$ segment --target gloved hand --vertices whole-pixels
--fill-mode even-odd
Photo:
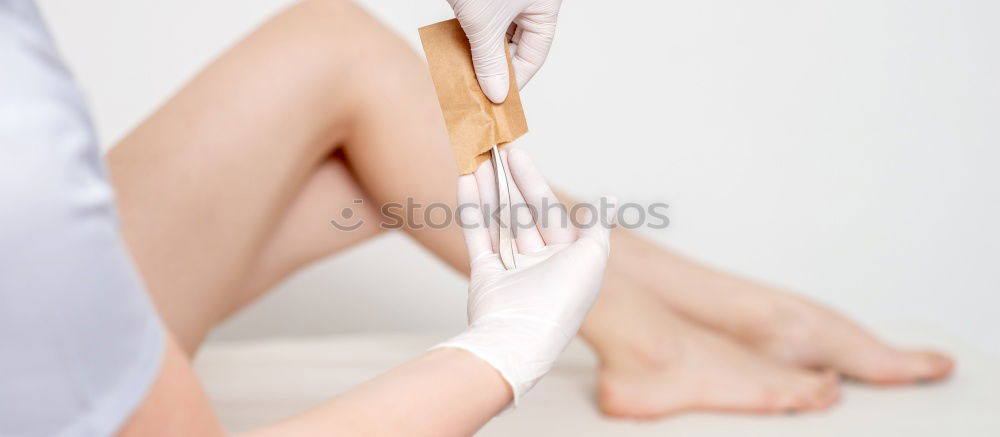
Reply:
[[[469,254],[471,269],[468,309],[469,326],[465,332],[435,347],[452,347],[467,350],[493,366],[511,386],[514,396],[514,404],[550,370],[558,356],[576,334],[597,296],[609,254],[609,235],[616,209],[612,204],[603,214],[591,214],[580,221],[581,227],[579,231],[566,218],[566,212],[540,174],[523,152],[514,150],[509,153],[510,183],[513,205],[520,205],[515,221],[520,224],[517,240],[516,270],[505,270],[496,250],[495,222],[488,225],[495,231],[492,239],[482,214],[496,204],[496,187],[491,163],[487,162],[473,175],[460,176],[458,185],[459,213]],[[525,206],[525,200],[537,213],[536,220]],[[612,219],[595,220],[601,215]]]
[[[503,43],[509,39],[513,66],[519,90],[529,81],[545,61],[554,36],[561,0],[448,0],[470,41],[474,67],[483,92],[492,102],[501,103],[506,99],[509,89],[508,69]]]

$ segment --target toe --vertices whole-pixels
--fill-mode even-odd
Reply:
[[[807,381],[800,384],[796,392],[797,396],[800,401],[800,409],[807,410],[815,410],[829,408],[839,397],[839,378],[835,372],[828,371],[808,376]]]
[[[839,400],[840,396],[840,380],[839,375],[832,371],[824,373],[819,387],[816,392],[814,400],[814,404],[816,408],[823,409],[829,408]]]
[[[889,385],[941,380],[948,376],[953,368],[953,362],[945,356],[936,352],[918,351],[897,351],[892,356],[875,367],[876,373],[871,377],[870,382]]]
[[[901,363],[909,380],[916,382],[935,381],[943,379],[949,376],[954,368],[954,362],[948,357],[942,354],[932,351],[903,351],[899,353]]]
[[[953,361],[946,356],[936,352],[912,350],[898,350],[883,346],[875,348],[871,348],[859,353],[843,356],[838,367],[845,375],[865,382],[882,385],[893,385],[940,380],[945,378],[952,372],[954,365]]]

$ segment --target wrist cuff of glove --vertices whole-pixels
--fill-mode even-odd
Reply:
[[[473,326],[457,336],[431,348],[432,349],[447,347],[461,349],[473,354],[493,367],[510,386],[513,394],[513,407],[516,408],[522,398],[552,367],[556,359],[569,341],[563,334],[554,329],[554,341],[539,341],[547,336],[536,329],[528,329],[520,324],[511,324],[511,326],[498,326],[492,323],[489,327]]]

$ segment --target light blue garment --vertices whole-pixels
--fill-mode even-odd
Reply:
[[[111,189],[83,98],[58,55],[32,0],[0,0],[0,436],[104,436],[114,434],[141,402],[159,370],[164,348],[164,332],[121,238]]]

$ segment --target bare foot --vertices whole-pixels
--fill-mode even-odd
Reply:
[[[831,372],[824,373],[783,365],[759,356],[738,343],[693,324],[674,314],[653,296],[607,285],[584,326],[583,335],[596,350],[601,360],[598,388],[598,403],[601,410],[611,416],[649,419],[686,411],[697,410],[760,413],[778,413],[824,409],[835,403],[839,396],[837,377]]]
[[[954,365],[951,359],[937,352],[899,349],[886,344],[847,319],[826,308],[802,298],[711,269],[671,253],[631,233],[621,232],[616,235],[617,258],[613,257],[607,273],[607,282],[636,282],[687,318],[737,339],[765,355],[784,363],[819,369],[831,369],[845,376],[876,384],[900,384],[944,379],[952,372]]]
[[[756,329],[746,329],[730,333],[762,353],[783,362],[807,367],[833,369],[845,376],[874,384],[891,385],[941,380],[948,377],[954,369],[953,360],[940,353],[932,351],[899,349],[888,345],[849,320],[826,308],[799,297],[750,283],[743,286],[767,307],[762,311],[772,314],[767,318],[770,322],[761,323]]]

